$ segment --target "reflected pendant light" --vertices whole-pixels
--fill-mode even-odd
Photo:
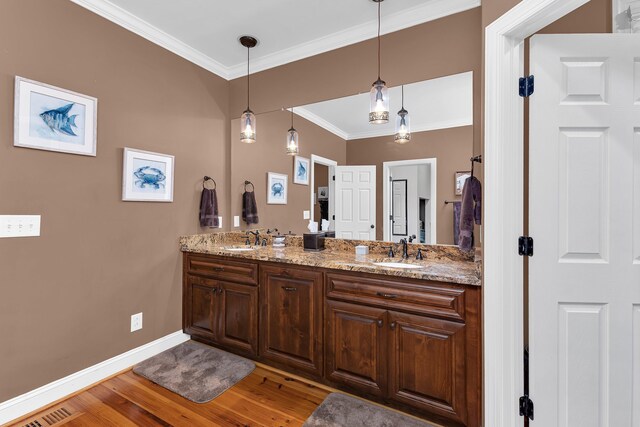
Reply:
[[[299,136],[297,130],[293,126],[293,115],[294,117],[293,106],[291,109],[291,128],[288,130],[286,138],[286,154],[291,155],[297,155],[299,151],[299,147],[298,142]]]
[[[402,105],[401,110],[399,110],[396,117],[395,134],[394,141],[399,144],[404,144],[410,141],[411,137],[410,128],[410,119],[408,111],[404,107],[404,86],[402,86]]]
[[[247,48],[247,108],[242,114],[240,122],[241,129],[240,130],[240,138],[241,142],[250,144],[251,143],[255,143],[256,139],[256,119],[254,113],[250,110],[249,105],[249,50],[257,45],[257,39],[250,36],[242,36],[239,40],[242,45]]]
[[[371,0],[377,3],[378,7],[378,31],[377,35],[378,47],[378,78],[372,85],[370,93],[370,104],[369,123],[374,124],[383,124],[389,122],[389,101],[388,90],[384,81],[380,77],[380,58],[381,54],[380,49],[380,8],[382,0]]]

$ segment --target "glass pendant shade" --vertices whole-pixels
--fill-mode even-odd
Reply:
[[[292,127],[287,131],[286,142],[286,155],[297,155],[299,152],[299,146],[298,141],[299,137],[298,132]]]
[[[242,143],[248,143],[248,144],[256,142],[256,119],[254,114],[251,110],[247,109],[243,113],[240,120],[241,127],[240,132],[240,139]]]
[[[410,117],[408,111],[403,108],[398,112],[396,117],[395,134],[394,141],[399,144],[404,144],[410,141],[411,137],[410,128]]]
[[[376,124],[381,124],[388,123],[389,119],[389,100],[388,89],[384,81],[380,79],[373,83],[370,93],[370,104],[369,123]]]

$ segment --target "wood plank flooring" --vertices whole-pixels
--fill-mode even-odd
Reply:
[[[258,366],[251,374],[212,401],[205,404],[196,404],[129,371],[120,374],[11,425],[15,427],[50,426],[53,420],[55,426],[176,426],[285,426],[290,427],[301,426],[331,390],[322,386],[309,383],[263,366]],[[41,424],[27,424],[35,420]]]

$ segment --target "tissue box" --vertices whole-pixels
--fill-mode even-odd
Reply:
[[[355,249],[356,255],[365,255],[369,254],[369,248],[368,246],[360,245],[358,246],[356,246]]]
[[[305,251],[320,251],[325,249],[325,233],[321,232],[316,233],[303,233],[303,247]]]

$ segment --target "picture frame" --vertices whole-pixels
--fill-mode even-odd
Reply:
[[[123,155],[123,184],[122,201],[173,202],[174,174],[174,156],[130,148],[125,147]]]
[[[329,187],[327,186],[320,186],[319,188],[318,186],[317,200],[328,200],[329,196]]]
[[[294,156],[294,160],[293,179],[294,184],[309,185],[309,177],[310,159],[300,156]]]
[[[285,205],[287,204],[288,188],[288,175],[270,172],[268,172],[267,177],[267,204],[276,204]]]
[[[88,156],[96,156],[97,148],[97,98],[75,92],[43,83],[16,76],[15,81],[14,106],[14,146]]]
[[[471,171],[457,171],[455,174],[455,195],[459,196],[463,194],[462,193],[466,179],[470,177],[471,175]]]

